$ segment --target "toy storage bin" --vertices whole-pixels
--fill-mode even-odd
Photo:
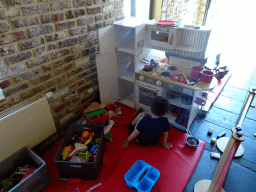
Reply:
[[[99,125],[81,124],[72,124],[67,132],[54,158],[54,161],[56,164],[60,177],[67,178],[71,178],[92,179],[97,179],[103,160],[104,142],[104,127]],[[77,162],[77,163],[66,161],[62,161],[62,154],[63,150],[67,144],[71,141],[73,136],[81,133],[84,131],[83,127],[87,127],[91,129],[93,132],[102,134],[101,135],[100,137],[101,139],[98,147],[98,151],[95,157],[95,158],[94,162]]]
[[[152,188],[155,184],[160,176],[160,174],[159,170],[158,170],[147,163],[141,160],[139,160],[134,163],[134,164],[128,171],[125,175],[124,177],[127,185],[131,188],[136,188],[138,192],[148,192],[152,190]]]
[[[100,110],[91,111],[93,112],[84,113],[84,115],[86,118],[88,122],[88,124],[96,124],[110,120],[109,119],[109,117],[107,113],[104,109],[98,109]]]
[[[30,149],[26,147],[24,147],[19,150],[1,162],[0,163],[0,180],[4,179],[9,178],[11,174],[15,172],[16,168],[23,166],[28,165],[28,164],[32,166],[37,167],[37,169],[23,180],[12,188],[9,192],[38,192],[40,191],[51,182],[51,178],[46,165],[45,161],[43,160],[36,154]]]

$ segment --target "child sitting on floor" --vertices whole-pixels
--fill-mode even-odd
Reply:
[[[151,112],[153,113],[152,117],[147,116],[143,115],[145,116],[138,122],[138,118],[141,114],[136,117],[132,124],[135,125],[137,120],[137,124],[135,128],[129,137],[124,141],[122,145],[123,147],[127,147],[129,144],[129,142],[135,138],[137,138],[137,140],[140,144],[145,146],[152,145],[156,144],[164,133],[163,142],[163,147],[169,149],[173,147],[173,145],[169,143],[167,143],[168,136],[168,132],[171,128],[170,124],[167,118],[163,117],[167,112],[169,109],[169,103],[167,99],[163,97],[159,96],[154,99],[152,104],[151,107]]]

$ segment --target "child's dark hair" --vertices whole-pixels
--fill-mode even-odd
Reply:
[[[169,109],[170,105],[167,99],[161,96],[156,96],[158,97],[155,97],[151,106],[151,112],[156,115],[158,116],[162,116],[166,114]]]

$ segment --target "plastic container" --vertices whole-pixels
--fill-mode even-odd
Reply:
[[[205,83],[211,83],[212,79],[214,75],[214,73],[213,72],[208,70],[205,70],[201,72],[202,76],[201,74],[201,81]]]
[[[86,123],[91,124],[96,124],[104,122],[109,120],[109,117],[104,109],[99,109],[101,110],[97,110],[93,112],[85,113],[84,115],[86,118],[88,122]]]
[[[194,78],[198,78],[196,79],[201,78],[202,74],[200,73],[203,71],[203,67],[201,66],[194,66],[191,71],[191,77]]]
[[[160,176],[160,171],[147,163],[141,160],[139,160],[134,163],[134,164],[127,172],[124,177],[125,180],[127,185],[131,188],[136,188],[138,192],[148,192],[152,190],[152,188],[155,184]]]
[[[81,124],[72,124],[67,132],[60,147],[59,148],[54,158],[54,161],[56,164],[60,177],[65,178],[76,178],[87,179],[92,180],[97,179],[103,160],[104,144],[104,127],[99,125]],[[71,141],[73,136],[81,133],[84,131],[84,127],[90,128],[93,132],[101,134],[100,138],[101,138],[94,161],[92,162],[75,162],[77,163],[66,161],[62,161],[62,153],[65,146]]]
[[[0,180],[8,178],[15,172],[16,168],[27,165],[31,165],[32,166],[37,167],[37,169],[23,180],[19,183],[9,190],[9,192],[39,192],[51,182],[51,178],[46,165],[45,161],[42,159],[30,149],[26,147],[24,147],[19,150],[1,162],[0,163]]]

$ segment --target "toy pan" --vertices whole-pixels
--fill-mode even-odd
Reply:
[[[139,160],[134,163],[134,164],[127,172],[124,177],[127,185],[131,188],[136,188],[138,192],[148,192],[152,190],[152,188],[155,184],[160,176],[160,174],[159,170],[158,170],[147,163],[141,160]]]

